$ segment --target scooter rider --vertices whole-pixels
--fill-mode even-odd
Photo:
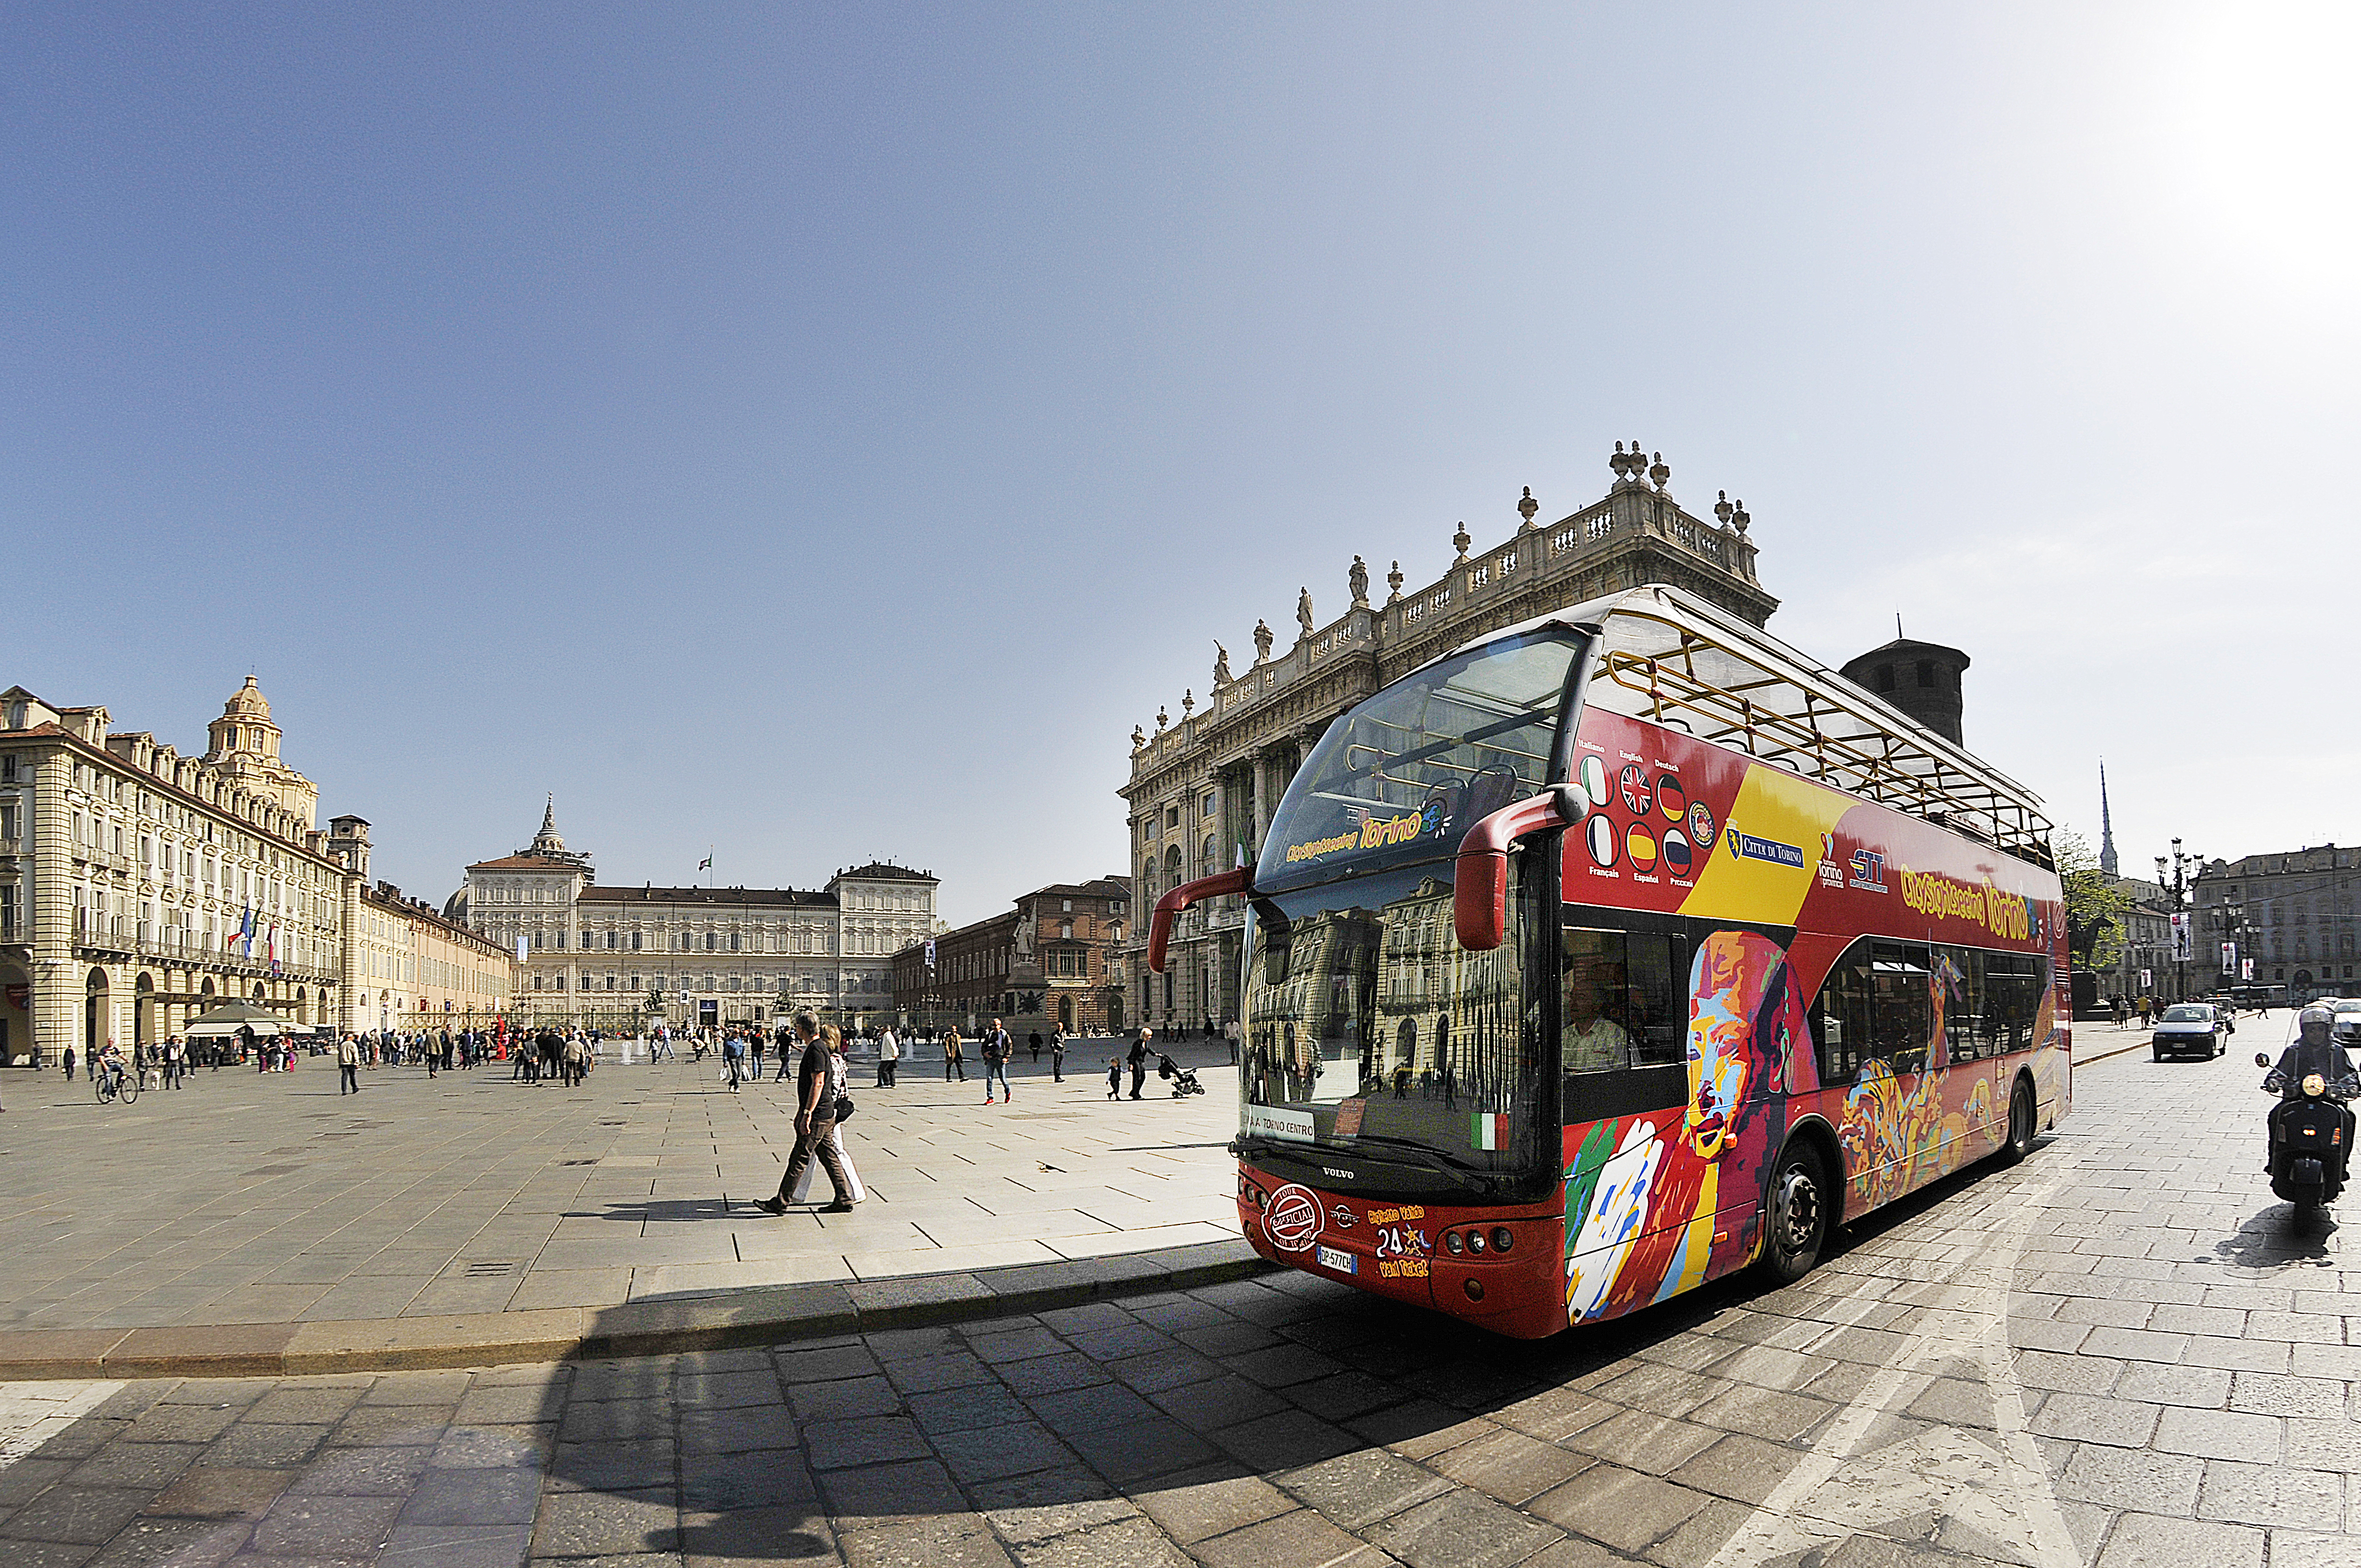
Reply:
[[[2355,1087],[2356,1068],[2344,1047],[2331,1037],[2334,1016],[2328,1008],[2314,1005],[2304,1008],[2298,1016],[2298,1037],[2286,1047],[2278,1063],[2267,1076],[2263,1088],[2279,1091],[2283,1102],[2303,1099],[2301,1085],[2306,1076],[2318,1073],[2335,1093],[2350,1093]],[[2350,1156],[2356,1127],[2356,1114],[2348,1105],[2339,1103],[2344,1133],[2339,1147],[2345,1152],[2340,1179],[2349,1179]],[[2266,1171],[2270,1168],[2269,1147],[2267,1143]]]

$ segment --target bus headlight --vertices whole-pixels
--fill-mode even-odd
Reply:
[[[1470,1230],[1466,1235],[1466,1246],[1471,1254],[1482,1255],[1487,1250],[1487,1237],[1481,1230]]]
[[[1462,1254],[1465,1249],[1465,1244],[1460,1232],[1445,1232],[1444,1242],[1447,1251],[1455,1255]]]
[[[1490,1234],[1492,1247],[1496,1253],[1505,1254],[1511,1250],[1513,1244],[1513,1234],[1505,1226],[1494,1228]]]

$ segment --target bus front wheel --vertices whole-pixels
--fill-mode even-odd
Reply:
[[[1787,1146],[1772,1175],[1764,1218],[1764,1244],[1760,1265],[1767,1278],[1780,1285],[1800,1280],[1816,1265],[1828,1230],[1829,1217],[1836,1196],[1829,1183],[1824,1158],[1811,1143],[1800,1141]]]

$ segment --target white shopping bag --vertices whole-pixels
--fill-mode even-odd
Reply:
[[[855,1203],[863,1200],[865,1192],[855,1167],[843,1145],[840,1128],[832,1124],[829,1139],[842,1164],[850,1190],[848,1196]],[[820,1162],[815,1154],[799,1177],[788,1201],[798,1203],[807,1201],[816,1176],[820,1170]]]

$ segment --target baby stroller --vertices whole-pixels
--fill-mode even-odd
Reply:
[[[1192,1069],[1179,1067],[1169,1055],[1159,1053],[1158,1077],[1171,1083],[1171,1097],[1178,1098],[1204,1093],[1203,1089]]]

